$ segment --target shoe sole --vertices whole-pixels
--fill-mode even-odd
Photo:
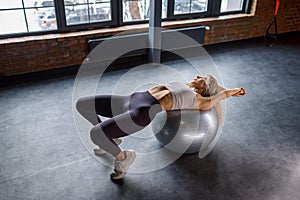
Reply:
[[[133,150],[132,152],[132,156],[133,158],[131,162],[130,162],[126,171],[122,171],[119,175],[118,173],[117,176],[113,176],[117,174],[116,173],[112,173],[111,172],[110,177],[115,180],[123,178],[127,173],[128,170],[130,165],[135,161],[136,157],[136,154]]]
[[[107,153],[103,150],[102,151],[102,152],[97,149],[94,149],[94,154],[98,156],[102,156],[103,155]]]

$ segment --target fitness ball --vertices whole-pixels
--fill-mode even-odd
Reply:
[[[217,135],[219,127],[219,124],[217,112],[213,109],[205,111],[195,110],[190,110],[186,109],[184,110],[173,110],[163,111],[157,114],[153,120],[151,124],[152,130],[155,136],[159,143],[169,150],[178,153],[182,153],[189,154],[198,152],[202,149],[206,148],[213,142]]]

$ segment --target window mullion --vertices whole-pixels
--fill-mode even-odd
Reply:
[[[167,20],[168,20],[172,19],[173,15],[174,5],[174,0],[168,0],[167,7]]]
[[[115,17],[111,20],[113,20],[114,25],[119,26],[121,26],[123,22],[122,18],[123,12],[122,4],[122,0],[118,0],[116,1],[112,1],[113,6],[111,7],[113,7],[112,14]]]
[[[252,0],[244,0],[243,12],[248,13],[250,13],[251,6],[252,4]]]
[[[64,0],[54,0],[56,16],[57,23],[57,27],[59,31],[66,31],[66,20],[64,4]]]
[[[221,1],[222,0],[209,0],[210,8],[211,12],[211,16],[218,16],[220,15]]]
[[[24,3],[24,0],[22,0],[22,4],[24,16],[25,23],[26,25],[27,33],[31,32],[29,30],[29,29],[27,17]]]

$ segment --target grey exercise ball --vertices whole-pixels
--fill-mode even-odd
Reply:
[[[202,145],[209,146],[212,142],[216,136],[218,131],[219,125],[217,112],[213,109],[205,111],[195,110],[174,110],[164,111],[157,114],[153,120],[151,124],[152,130],[155,135],[156,139],[166,148],[174,152],[179,153],[185,153],[187,154],[199,152],[202,146]]]

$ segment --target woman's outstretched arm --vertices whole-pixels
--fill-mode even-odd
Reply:
[[[244,96],[246,93],[244,89],[242,88],[236,88],[232,89],[225,89],[220,91],[216,94],[209,97],[204,97],[198,94],[196,98],[195,107],[195,109],[205,110],[209,110],[222,100],[232,96],[241,97],[239,96]]]

